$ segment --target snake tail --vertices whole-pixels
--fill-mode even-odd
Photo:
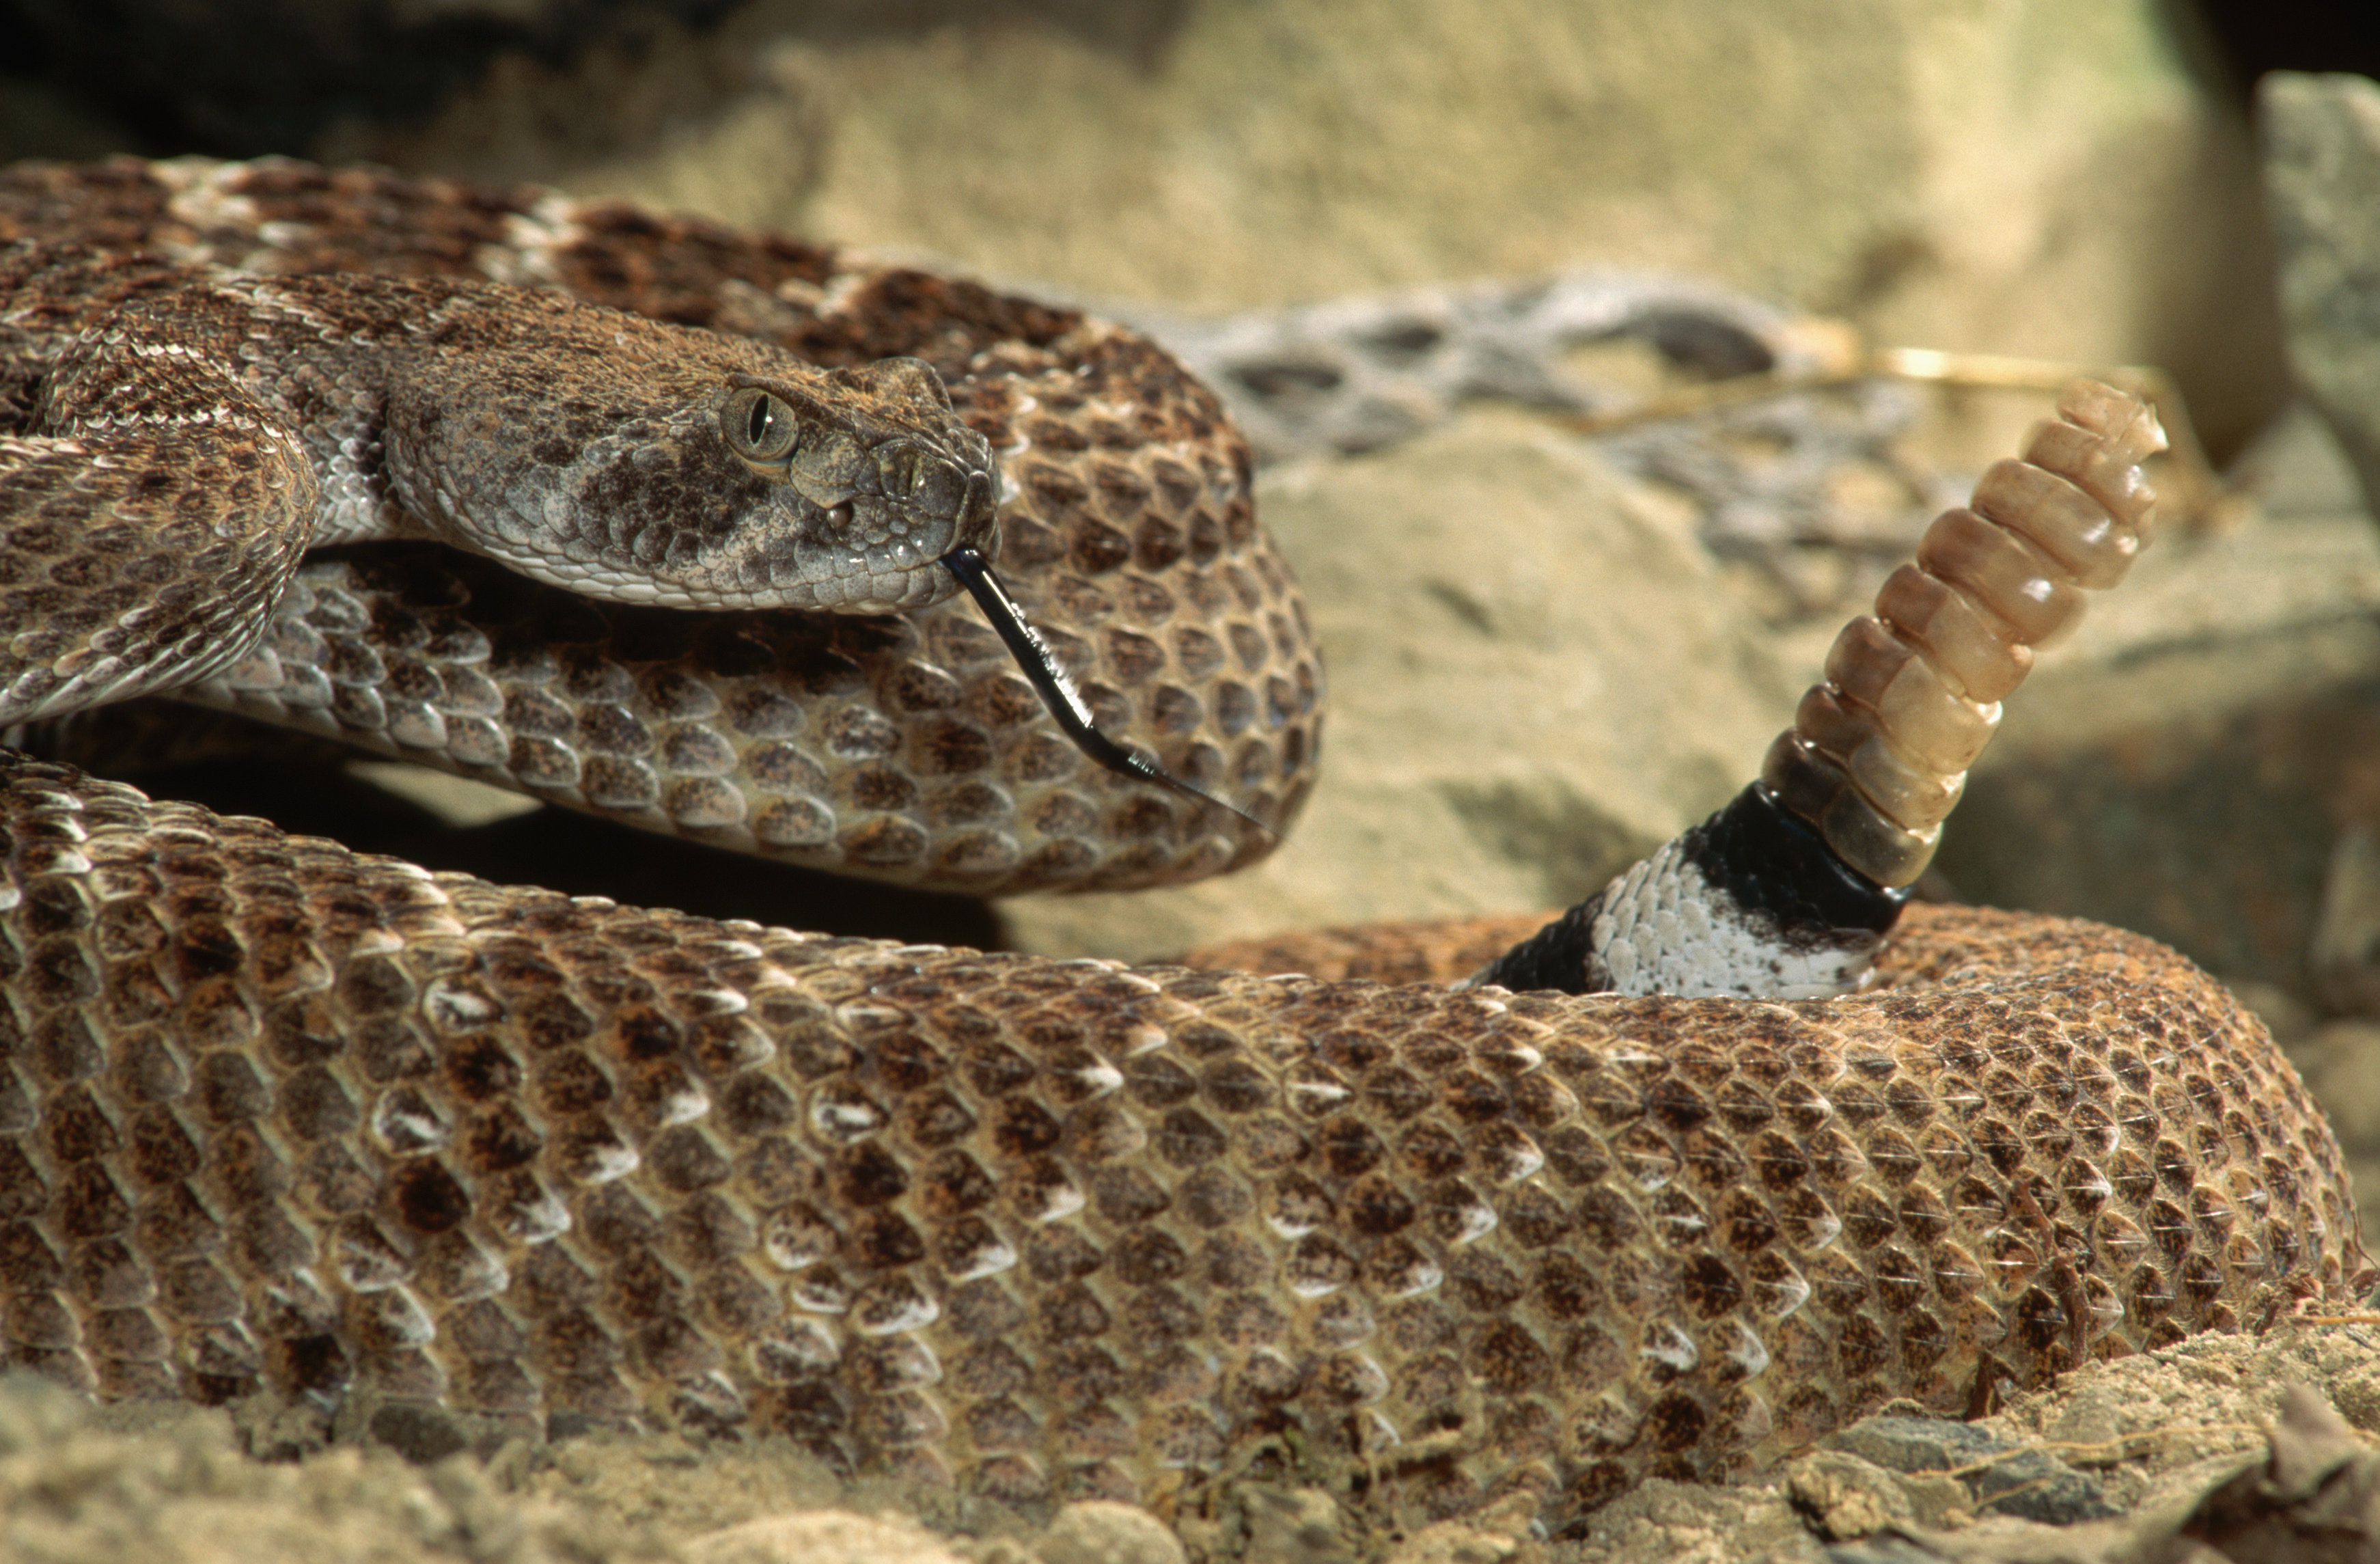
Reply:
[[[2027,437],[2023,459],[1998,461],[1978,482],[1970,503],[1939,515],[1865,615],[1845,626],[1787,730],[1770,746],[1760,777],[1733,800],[1475,976],[1474,983],[1572,992],[1808,998],[1846,992],[1862,983],[1963,789],[1966,772],[1998,727],[2002,701],[2030,671],[2034,648],[2071,630],[2085,605],[2082,592],[2119,582],[2149,533],[2155,497],[2139,464],[2167,446],[2153,410],[2139,399],[2095,382],[2075,381]]]

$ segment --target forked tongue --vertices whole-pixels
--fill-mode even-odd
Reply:
[[[1053,718],[1085,755],[1111,773],[1152,784],[1188,800],[1226,812],[1272,837],[1279,834],[1261,821],[1166,770],[1154,758],[1128,749],[1099,729],[1092,714],[1071,678],[1059,666],[1048,644],[1035,629],[977,548],[962,545],[938,560],[966,589]]]

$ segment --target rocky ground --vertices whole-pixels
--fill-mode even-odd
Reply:
[[[1772,304],[1779,321],[1836,316],[1870,341],[2168,367],[2228,476],[2223,501],[2183,519],[2018,697],[1942,853],[1946,887],[1971,899],[2100,917],[2172,941],[2238,988],[2291,1047],[2357,1159],[2368,1211],[2380,1195],[2380,536],[2338,435],[2285,385],[2283,317],[2246,119],[2164,8],[1795,4],[1759,32],[1653,7],[1483,4],[1456,12],[1416,0],[1125,7],[1147,26],[1102,31],[1065,5],[1008,6],[998,25],[823,29],[789,0],[737,9],[717,29],[668,21],[574,55],[511,55],[409,118],[340,121],[285,149],[478,177],[536,178],[887,246],[914,247],[1113,306],[1150,322],[1572,267],[1664,267]],[[2044,397],[1969,387],[1876,406],[1842,393],[1720,426],[1696,450],[1726,481],[1699,488],[1622,436],[1584,437],[1548,409],[1449,398],[1375,450],[1286,446],[1259,477],[1259,507],[1297,560],[1332,660],[1327,775],[1293,842],[1250,875],[1155,896],[939,910],[968,938],[1134,956],[1287,927],[1549,906],[1572,899],[1742,785],[1835,630],[1883,575],[1883,540],[1915,533],[1930,496],[2004,450]],[[1814,1558],[2314,1558],[2306,1526],[2367,1539],[2368,1452],[2283,1392],[2310,1382],[2351,1426],[2380,1434],[2380,1338],[2368,1325],[2296,1326],[2095,1367],[1997,1418],[1956,1476],[1911,1471],[1906,1431],[1868,1429],[1753,1487],[1647,1486],[1603,1512],[1584,1542],[1545,1545],[1508,1517],[1403,1540],[1350,1538],[1317,1496],[1252,1490],[1184,1540],[1128,1509],[1071,1510],[1045,1532],[891,1489],[845,1490],[783,1451],[604,1437],[481,1452],[350,1445],[270,1465],[237,1452],[287,1448],[272,1408],[84,1410],[37,1386],[0,1386],[0,1557],[48,1559],[478,1558],[1172,1560],[1190,1546],[1266,1559]],[[2379,116],[2338,92],[2312,97],[2281,189],[2332,189]],[[0,82],[0,133],[115,146],[105,112]],[[1678,370],[1626,338],[1566,356],[1581,379],[1636,395],[1675,388]],[[2294,329],[2327,337],[2362,272],[2350,258],[2289,294]],[[1724,506],[1818,448],[1820,512]],[[2331,196],[2281,230],[2300,252],[2371,203]],[[1993,1472],[2069,1508],[2029,1519],[1993,1498]],[[794,917],[780,880],[717,910]],[[1884,436],[1827,446],[1848,422]]]
[[[1550,1543],[1532,1533],[1525,1515],[1492,1513],[1396,1539],[1351,1532],[1325,1494],[1252,1484],[1232,1487],[1205,1516],[1170,1525],[1130,1505],[1078,1502],[1038,1525],[889,1484],[843,1485],[782,1443],[707,1447],[677,1436],[604,1436],[441,1454],[350,1443],[257,1460],[243,1451],[273,1437],[275,1408],[91,1407],[42,1380],[0,1378],[0,1546],[25,1564],[237,1564],[261,1560],[361,1564],[462,1559],[486,1564],[1174,1564],[1197,1557],[1233,1557],[1257,1564],[1612,1564],[1659,1558],[1685,1564],[2128,1564],[2138,1559],[2248,1564],[2363,1559],[2380,1525],[2380,1340],[2371,1325],[2286,1325],[2263,1337],[2202,1337],[2163,1352],[2096,1365],[1971,1425],[1884,1413],[1861,1422],[1758,1481],[1718,1488],[1651,1480],[1596,1514],[1581,1538]]]

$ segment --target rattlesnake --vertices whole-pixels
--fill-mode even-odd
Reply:
[[[1979,912],[1912,916],[1885,950],[1873,991],[1840,1000],[1633,999],[1234,975],[823,938],[434,874],[14,757],[0,782],[9,865],[0,936],[0,1332],[7,1355],[105,1397],[279,1394],[327,1408],[437,1408],[500,1433],[643,1419],[729,1437],[782,1433],[844,1467],[899,1472],[1028,1507],[1078,1495],[1201,1506],[1248,1476],[1317,1484],[1370,1517],[1420,1519],[1525,1494],[1560,1525],[1645,1475],[1722,1476],[1770,1460],[1896,1394],[1951,1414],[2070,1365],[2345,1292],[2363,1265],[2337,1146],[2261,1026],[2189,964],[2143,939],[2085,925]],[[486,273],[795,341],[833,363],[912,352],[935,363],[1020,495],[1002,521],[1036,617],[1057,621],[1104,721],[1152,736],[1166,764],[1284,822],[1304,797],[1320,683],[1287,575],[1250,519],[1245,458],[1203,393],[1129,333],[911,272],[845,272],[828,252],[565,202],[290,165],[19,169],[0,185],[0,237],[273,272]],[[305,566],[269,639],[202,690],[685,830],[978,887],[1130,883],[1254,855],[1260,837],[1077,764],[1047,738],[988,635],[963,617],[715,620],[585,605],[408,547]],[[1857,705],[1815,709],[1771,777],[1881,881],[1903,877],[1933,800],[1884,788],[1914,825],[1859,813],[1874,764]],[[19,545],[5,628],[20,656],[79,556]],[[10,358],[12,427],[30,428],[47,359]],[[1669,911],[1621,886],[1611,903],[1647,928]]]

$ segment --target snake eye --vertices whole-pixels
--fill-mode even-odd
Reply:
[[[721,416],[722,437],[740,458],[756,465],[781,468],[794,453],[799,442],[800,431],[793,409],[785,400],[761,388],[745,387],[733,394]]]

